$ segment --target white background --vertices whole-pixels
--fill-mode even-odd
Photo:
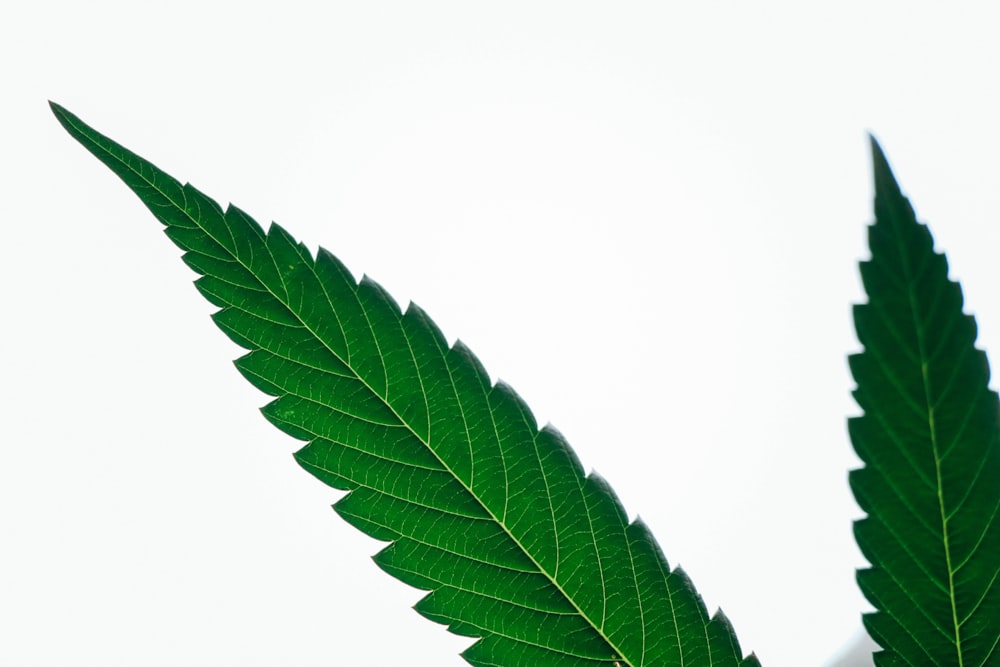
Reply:
[[[1000,261],[999,15],[985,3],[853,2],[830,3],[664,2],[173,2],[23,2],[0,18],[2,294],[0,349],[0,665],[40,665],[463,665],[458,653],[468,644],[408,609],[421,595],[380,572],[368,558],[381,547],[345,524],[327,507],[339,496],[299,469],[290,456],[297,444],[268,425],[254,409],[266,401],[228,363],[242,352],[215,329],[178,253],[134,195],[60,128],[44,103],[51,98],[180,179],[338,255],[359,276],[368,272],[404,304],[411,298],[523,395],[541,422],[551,421],[654,531],[671,563],[684,565],[712,610],[722,605],[743,644],[770,667],[824,664],[853,637],[865,606],[852,577],[862,560],[853,544],[847,470],[857,465],[846,436],[845,417],[855,413],[845,355],[856,350],[849,305],[862,299],[855,264],[864,255],[871,194],[867,129],[879,136],[901,182],[962,280],[986,350],[1000,351]]]

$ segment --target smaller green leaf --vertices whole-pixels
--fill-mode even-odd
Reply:
[[[1000,446],[1000,407],[997,395],[988,388],[989,370],[985,354],[975,348],[976,320],[962,312],[963,300],[960,286],[949,279],[946,257],[934,252],[932,236],[925,225],[918,223],[909,202],[903,197],[879,145],[872,139],[875,181],[875,223],[868,229],[872,258],[860,265],[868,303],[854,308],[856,331],[865,351],[849,358],[857,386],[854,395],[865,415],[849,420],[851,440],[865,467],[852,472],[849,479],[857,501],[868,516],[855,524],[855,537],[871,568],[858,571],[858,585],[877,611],[863,618],[869,633],[885,650],[875,655],[877,665],[924,665],[974,667],[1000,664]]]

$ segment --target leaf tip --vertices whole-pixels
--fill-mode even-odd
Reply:
[[[867,135],[873,155],[878,156],[882,156],[884,159],[884,154],[878,141],[874,133],[868,130]]]
[[[868,132],[868,136],[872,157],[873,166],[875,167],[876,172],[881,169],[889,169],[888,162],[884,152],[878,140],[873,133]]]
[[[74,120],[79,121],[77,117],[59,104],[49,100],[48,101],[50,108],[59,123],[69,132],[73,134],[71,126]]]
[[[873,171],[876,197],[886,195],[903,196],[884,152],[874,134],[870,132],[868,134],[872,156]]]
[[[52,100],[47,101],[51,111],[55,114],[58,119],[64,116],[68,113],[65,108],[60,105]]]

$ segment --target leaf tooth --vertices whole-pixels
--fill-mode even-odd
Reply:
[[[559,614],[532,610],[503,600],[449,587],[441,587],[425,596],[415,605],[415,609],[424,616],[434,621],[452,626],[452,630],[464,627],[463,635],[478,636],[487,633],[581,658],[599,659],[607,655],[608,649],[603,637],[576,614]]]
[[[277,298],[277,287],[279,280],[273,260],[266,244],[266,234],[260,224],[248,214],[236,206],[230,204],[225,211],[225,217],[230,228],[236,231],[233,255]]]
[[[565,598],[552,595],[551,579],[536,571],[530,572],[504,567],[464,554],[460,554],[417,542],[408,538],[401,538],[375,555],[374,560],[385,571],[409,584],[425,590],[432,590],[445,585],[490,597],[510,599],[532,609],[564,614],[578,612]]]
[[[426,422],[427,445],[466,488],[472,489],[472,444],[467,416],[463,410],[461,400],[449,363],[449,351],[445,338],[434,324],[419,307],[411,303],[401,321],[402,329],[416,369],[423,395]]]
[[[265,247],[274,267],[274,275],[277,279],[270,286],[284,302],[298,310],[302,305],[297,297],[301,298],[301,294],[296,294],[291,285],[297,281],[299,273],[303,268],[308,268],[313,262],[307,251],[303,256],[302,250],[286,230],[276,223],[272,223],[268,228],[265,238]]]
[[[242,226],[246,221],[227,217],[219,204],[189,183],[185,183],[182,189],[183,198],[181,202],[174,202],[188,219],[206,232],[209,238],[233,257],[238,259],[240,255],[236,239],[244,237]],[[169,225],[184,224],[184,219],[172,215],[173,208],[169,208],[170,218],[160,219]]]
[[[504,637],[490,633],[485,635],[462,653],[462,657],[474,667],[507,667],[511,665],[525,665],[551,667],[616,667],[614,664],[616,656],[610,655],[605,658],[589,659],[522,642],[516,642]]]
[[[163,229],[164,234],[176,245],[185,252],[194,252],[211,257],[220,261],[233,261],[232,255],[212,240],[202,229],[195,226],[189,227],[170,226]]]
[[[488,515],[446,471],[425,468],[411,462],[387,458],[363,449],[317,438],[295,453],[296,462],[321,481],[345,482],[350,489],[363,488],[409,503],[416,508],[429,509],[457,517],[480,521],[490,520]],[[369,473],[375,464],[380,471],[377,476]]]
[[[264,321],[291,328],[301,328],[301,321],[283,305],[275,300],[260,298],[260,291],[227,282],[211,276],[203,276],[195,281],[196,289],[211,303],[224,309],[231,309],[243,312]]]
[[[909,494],[879,473],[873,465],[849,472],[849,483],[859,505],[866,514],[885,520],[884,514],[897,517],[903,514],[912,522],[911,533],[923,528],[925,534],[936,540],[941,538],[940,524],[933,523],[926,517],[931,516],[936,508],[932,500],[926,496]]]
[[[508,535],[493,522],[459,515],[421,506],[365,488],[358,488],[336,503],[333,508],[348,522],[378,539],[393,540],[406,536],[416,541],[460,554],[478,555],[499,566],[531,572],[538,569],[517,545],[511,542]],[[375,533],[392,534],[391,538],[378,537]]]

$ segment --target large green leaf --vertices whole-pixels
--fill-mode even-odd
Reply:
[[[491,383],[485,369],[460,342],[450,347],[431,320],[413,304],[404,313],[378,285],[365,277],[358,283],[335,257],[321,248],[315,258],[275,223],[267,231],[232,205],[226,211],[190,185],[182,184],[53,103],[53,112],[68,132],[116,173],[166,226],[166,235],[184,251],[184,261],[201,276],[195,283],[205,298],[222,309],[212,317],[227,335],[250,352],[235,365],[252,384],[275,398],[262,411],[281,430],[308,443],[294,455],[301,466],[332,487],[350,491],[333,507],[358,529],[390,544],[374,557],[382,570],[428,593],[416,610],[459,634],[481,638],[462,655],[473,665],[572,667],[607,665],[638,666],[757,665],[756,657],[744,658],[727,619],[719,611],[711,618],[683,570],[671,569],[647,528],[639,521],[630,522],[607,482],[593,474],[587,476],[561,434],[549,427],[539,430],[531,413],[510,386]]]
[[[933,250],[933,238],[925,225],[918,223],[908,201],[902,195],[882,152],[873,138],[876,222],[869,228],[870,260],[861,264],[861,276],[870,301],[854,309],[857,334],[865,350],[849,359],[857,387],[854,395],[864,414],[848,423],[853,445],[865,465],[849,477],[858,504],[869,515],[855,524],[856,539],[871,567],[858,572],[858,584],[877,611],[864,617],[867,630],[885,650],[875,654],[878,665],[1000,666],[1000,519],[1000,436],[997,395],[988,389],[989,370],[985,354],[975,347],[976,323],[964,313],[960,285],[948,279],[947,259]]]

